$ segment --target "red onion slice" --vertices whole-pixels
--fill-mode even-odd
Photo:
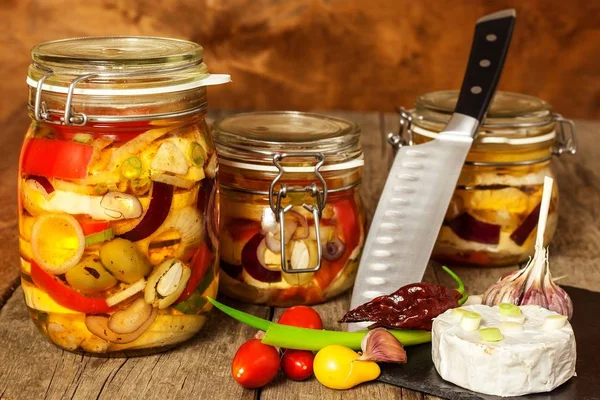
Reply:
[[[54,187],[46,177],[35,175],[31,175],[26,179],[30,179],[33,180],[37,182],[43,187],[47,194],[52,194],[50,193],[54,192]]]
[[[256,251],[257,255],[257,258],[260,264],[265,268],[267,268],[267,266],[265,260],[265,252],[267,248],[265,239],[263,239],[258,246]]]
[[[510,236],[510,237],[517,245],[522,246],[527,239],[531,233],[537,226],[540,210],[541,203],[534,208],[531,212],[519,226]]]
[[[261,234],[257,234],[252,237],[242,250],[242,262],[244,270],[253,278],[259,281],[268,283],[281,281],[281,271],[276,271],[268,269],[262,266],[258,258],[257,252],[258,248],[265,237]]]
[[[206,234],[214,249],[219,249],[219,232],[220,220],[219,205],[217,201],[217,188],[213,180],[205,180],[200,189],[201,190],[198,201],[198,210],[202,213],[206,213]],[[201,197],[204,197],[201,202]],[[206,204],[206,209],[203,208]]]
[[[129,231],[124,233],[120,237],[134,242],[145,239],[154,233],[163,223],[169,214],[174,194],[174,186],[159,182],[153,182],[150,202],[147,209],[140,222],[134,228]]]
[[[486,244],[498,244],[500,237],[500,225],[491,224],[486,222],[480,221],[467,213],[462,214],[446,224],[453,230],[456,235],[465,240]]]

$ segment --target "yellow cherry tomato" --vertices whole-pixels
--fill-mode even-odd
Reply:
[[[359,354],[349,348],[338,345],[331,345],[325,347],[318,352],[314,360],[313,367],[315,376],[320,383],[329,388],[334,389],[349,389],[361,383],[376,379],[380,374],[380,368],[375,362],[369,361],[358,361]]]

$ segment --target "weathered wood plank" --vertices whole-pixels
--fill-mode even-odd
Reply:
[[[242,325],[216,311],[211,314],[204,329],[194,338],[183,345],[169,352],[145,357],[125,358],[103,358],[84,356],[63,351],[44,339],[30,320],[19,288],[13,295],[0,313],[0,399],[17,400],[22,399],[185,399],[213,398],[218,399],[255,399],[255,392],[243,389],[232,381],[230,369],[231,359],[236,349],[253,334],[251,328]],[[243,305],[224,298],[226,303],[261,317],[268,318],[269,311],[267,307]]]

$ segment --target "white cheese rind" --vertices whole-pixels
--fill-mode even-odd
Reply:
[[[526,316],[522,332],[517,334],[506,334],[504,340],[499,342],[484,342],[477,331],[471,332],[464,331],[452,316],[450,309],[434,319],[432,331],[432,356],[435,367],[442,378],[459,386],[481,393],[500,396],[518,396],[531,393],[548,392],[559,386],[575,375],[576,350],[574,333],[569,322],[563,328],[550,331],[542,331],[542,325],[546,316],[557,314],[539,306],[521,306],[521,311]],[[508,320],[499,313],[498,307],[490,307],[483,305],[470,305],[462,308],[479,313],[482,317],[481,327],[499,327],[500,322]]]

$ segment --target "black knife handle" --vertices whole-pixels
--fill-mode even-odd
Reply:
[[[475,118],[481,123],[486,114],[498,84],[511,40],[516,14],[514,9],[508,9],[491,14],[481,18],[477,22],[472,46],[464,79],[461,88],[455,112]]]

